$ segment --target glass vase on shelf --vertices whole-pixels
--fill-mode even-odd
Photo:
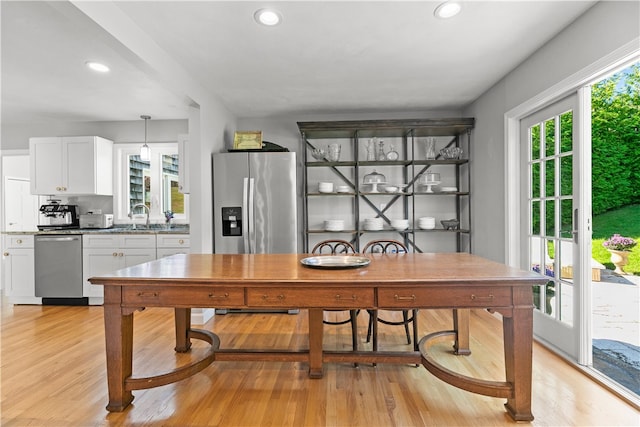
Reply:
[[[436,159],[435,138],[431,137],[427,137],[425,141],[425,148],[426,152],[425,159],[428,160],[434,160]]]
[[[366,149],[367,153],[366,161],[375,161],[376,159],[376,151],[377,139],[378,138],[374,137],[370,139],[369,138],[368,144]]]
[[[383,161],[386,160],[386,155],[384,149],[384,141],[382,140],[380,140],[379,145],[377,156],[377,160],[379,161]]]

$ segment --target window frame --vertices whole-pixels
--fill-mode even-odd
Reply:
[[[133,218],[129,218],[129,155],[139,155],[142,142],[139,143],[122,143],[114,144],[114,155],[116,165],[114,203],[114,222],[126,224],[139,223],[142,214],[136,214]],[[151,223],[165,223],[165,218],[162,206],[164,197],[162,184],[164,180],[162,169],[162,155],[178,155],[178,142],[148,143],[151,150],[150,163],[151,192],[149,218]],[[177,224],[188,224],[189,214],[189,195],[184,193],[184,214],[175,214],[172,223]],[[179,165],[184,164],[179,158]]]

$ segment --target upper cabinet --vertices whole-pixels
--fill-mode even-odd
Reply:
[[[113,195],[113,142],[97,136],[81,136],[79,137],[42,137],[30,138],[30,159],[31,193],[41,195]]]

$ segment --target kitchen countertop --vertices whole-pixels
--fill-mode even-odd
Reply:
[[[135,229],[129,224],[120,224],[110,228],[104,229],[86,228],[82,228],[59,230],[46,230],[24,231],[8,231],[2,233],[9,235],[36,235],[59,234],[141,234],[189,234],[189,225],[179,224],[172,224],[168,230],[164,224],[151,224],[147,229],[147,226],[137,224]]]

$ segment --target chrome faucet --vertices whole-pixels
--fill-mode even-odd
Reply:
[[[132,207],[130,212],[129,212],[128,216],[133,222],[133,227],[131,228],[135,229],[136,228],[136,224],[133,220],[133,212],[136,208],[141,207],[146,211],[146,226],[148,229],[150,224],[149,215],[150,213],[149,208],[147,205],[140,203],[141,204],[137,204]]]

